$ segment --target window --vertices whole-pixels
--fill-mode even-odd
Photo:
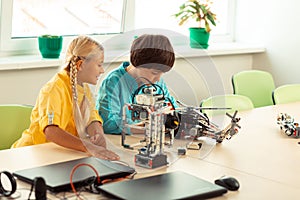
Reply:
[[[178,26],[177,21],[172,15],[177,12],[179,7],[184,0],[100,0],[42,0],[0,0],[1,4],[0,11],[0,54],[6,52],[12,52],[16,54],[28,54],[37,53],[37,41],[36,36],[44,34],[50,34],[65,35],[64,44],[68,42],[74,35],[83,34],[92,35],[101,42],[117,34],[121,34],[128,31],[147,28],[156,29],[166,29],[184,35],[188,36],[188,24],[184,26]],[[217,42],[216,38],[222,38],[228,41],[232,39],[234,4],[235,0],[215,0],[213,9],[217,15],[218,21],[217,26],[213,29],[211,38]],[[124,46],[120,45],[118,40],[117,45]]]
[[[150,0],[140,0],[136,1],[135,24],[135,28],[161,28],[163,29],[167,27],[169,29],[188,36],[188,27],[193,27],[195,22],[190,21],[186,24],[179,27],[177,19],[173,15],[179,11],[179,7],[187,0]],[[211,33],[214,35],[229,35],[231,30],[229,25],[230,21],[229,11],[233,12],[229,5],[234,3],[230,0],[215,0],[211,6],[213,11],[217,16],[217,26],[213,26],[211,27],[213,31]]]
[[[123,32],[122,26],[123,10],[123,0],[103,0],[99,1],[91,0],[63,0],[65,1],[57,0],[14,0],[12,16],[12,32],[11,37],[13,38],[34,37],[45,34],[64,35],[95,34],[104,34],[119,33]]]
[[[113,34],[118,34],[124,31],[124,12],[126,0],[103,0],[99,1],[95,0],[42,0],[1,0],[0,45],[1,51],[16,51],[24,53],[31,53],[37,50],[37,36],[45,34],[49,34],[71,36],[82,34],[93,35],[101,35],[104,39],[106,35]],[[69,37],[63,37],[67,39],[66,44]]]

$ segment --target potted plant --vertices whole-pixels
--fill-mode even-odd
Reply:
[[[38,37],[39,50],[43,58],[59,58],[62,48],[62,43],[63,39],[62,36],[52,35],[42,35]]]
[[[174,14],[175,18],[179,18],[179,25],[183,25],[184,24],[191,19],[193,19],[198,23],[198,27],[191,27],[189,28],[190,34],[190,46],[193,48],[207,48],[211,29],[210,26],[212,25],[216,26],[216,14],[215,14],[211,11],[211,7],[212,1],[210,0],[187,0],[185,3],[180,6],[180,9],[178,13]]]

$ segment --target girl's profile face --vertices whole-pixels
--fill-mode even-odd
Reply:
[[[138,77],[143,77],[147,79],[153,83],[154,83],[160,80],[160,79],[164,72],[161,71],[157,69],[148,68],[144,68],[140,67],[141,68],[135,68],[137,69],[137,73]],[[144,79],[139,79],[139,81],[142,81],[144,83],[149,83]]]
[[[78,70],[77,78],[78,80],[78,84],[82,85],[82,83],[87,83],[91,84],[96,85],[101,74],[105,73],[104,72],[103,64],[104,60],[104,55],[102,52],[101,54],[97,54],[97,55],[86,59],[85,57]]]

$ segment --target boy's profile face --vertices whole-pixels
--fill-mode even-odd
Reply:
[[[143,77],[147,79],[153,83],[154,83],[160,80],[161,76],[165,73],[161,71],[160,70],[151,68],[147,68],[139,67],[140,68],[135,68],[137,69],[137,73],[138,77]],[[144,83],[150,83],[148,82],[144,79],[140,79],[138,80]]]

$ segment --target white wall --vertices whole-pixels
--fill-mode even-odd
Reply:
[[[39,91],[42,86],[58,71],[58,67],[54,67],[50,68],[27,69],[5,70],[0,70],[0,89],[1,93],[0,104],[10,103],[14,103],[34,105],[36,99]]]
[[[274,77],[276,86],[289,83],[300,83],[300,57],[299,53],[300,41],[300,14],[299,16],[300,1],[296,0],[275,1],[273,0],[237,0],[236,31],[236,35],[237,41],[249,42],[252,43],[261,43],[265,45],[266,49],[266,53],[262,54],[255,54],[253,61],[253,68],[270,71]]]
[[[172,94],[184,103],[197,106],[203,98],[216,94],[232,93],[231,78],[232,74],[245,69],[251,69],[252,65],[252,54],[234,54],[235,55],[204,56],[185,58],[180,58],[176,59],[174,68],[163,76]],[[1,93],[0,104],[11,103],[29,104],[33,105],[35,102],[40,88],[61,68],[57,67],[51,67],[47,68],[26,69],[4,70],[0,70],[0,89]],[[121,62],[113,62],[105,65],[106,72],[102,77],[112,69],[119,66]],[[92,89],[97,89],[98,85]]]
[[[190,105],[199,106],[201,100],[210,96],[215,95],[229,93],[233,93],[231,82],[231,78],[233,74],[239,71],[250,69],[252,68],[252,54],[246,54],[244,55],[229,55],[223,56],[201,57],[185,58],[177,59],[174,68],[169,72],[164,75],[164,78],[167,83],[170,90],[177,99],[185,103]]]

